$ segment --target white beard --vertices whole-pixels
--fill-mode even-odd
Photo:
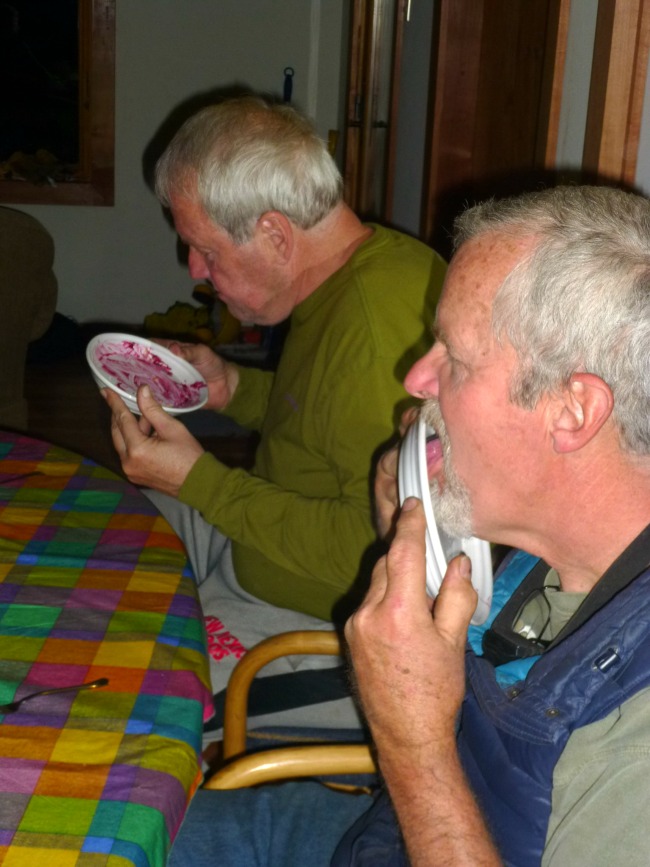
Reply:
[[[436,479],[430,481],[430,490],[433,509],[437,524],[449,535],[464,538],[468,538],[474,535],[472,525],[472,510],[469,491],[456,473],[452,460],[450,443],[440,411],[438,401],[432,399],[424,402],[421,412],[423,418],[436,432],[441,442],[444,473],[444,480],[442,490]]]

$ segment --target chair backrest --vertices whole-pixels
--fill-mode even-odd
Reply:
[[[0,206],[0,308],[2,312],[0,331],[0,426],[26,430],[28,422],[26,401],[24,395],[24,376],[28,344],[43,334],[51,323],[56,307],[58,288],[53,270],[54,242],[44,226],[30,214]]]
[[[334,631],[301,631],[280,634],[261,642],[241,658],[231,676],[226,693],[224,720],[223,753],[225,764],[204,783],[204,789],[236,788],[289,778],[310,777],[328,780],[343,775],[347,785],[366,788],[375,780],[376,768],[366,733],[360,730],[312,729],[289,727],[248,731],[248,697],[255,676],[267,663],[281,656],[296,654],[342,655],[342,648],[338,637]],[[261,749],[272,744],[272,749]]]

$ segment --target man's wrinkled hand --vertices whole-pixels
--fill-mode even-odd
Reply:
[[[390,449],[381,456],[377,464],[374,483],[375,511],[375,521],[378,533],[381,538],[389,541],[394,534],[395,526],[399,512],[399,500],[397,479],[399,454],[399,444]],[[417,419],[419,411],[418,407],[410,407],[403,413],[400,424],[400,436],[404,436],[409,426]]]
[[[165,346],[174,354],[186,360],[196,368],[206,381],[208,388],[208,399],[205,405],[206,409],[221,410],[228,405],[236,390],[239,380],[239,372],[236,365],[226,361],[205,344],[183,343],[176,341],[161,341]]]
[[[399,502],[397,478],[399,447],[395,446],[382,455],[377,463],[374,482],[375,520],[379,537],[386,540],[391,539],[395,529],[395,525],[399,511]]]
[[[137,395],[137,402],[142,414],[140,418],[135,417],[117,394],[107,389],[102,392],[112,412],[111,429],[112,440],[121,462],[123,470],[128,479],[135,484],[148,487],[173,496],[177,495],[188,474],[204,450],[183,424],[168,414],[154,399],[148,386],[140,386]]]
[[[464,661],[467,630],[478,599],[470,581],[471,563],[465,555],[454,558],[448,568],[435,605],[425,592],[425,517],[421,502],[410,497],[404,505],[389,553],[376,564],[367,596],[357,612],[348,620],[345,630],[362,704],[380,752],[396,755],[402,748],[414,752],[431,749],[433,744],[453,744],[456,716],[464,695]]]

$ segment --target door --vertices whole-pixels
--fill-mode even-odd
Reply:
[[[346,112],[344,174],[346,202],[364,219],[387,220],[390,214],[394,171],[393,162],[395,150],[395,105],[401,57],[402,22],[406,0],[353,0],[350,39],[349,75]]]
[[[435,24],[431,87],[432,99],[421,235],[448,256],[449,234],[454,216],[467,201],[518,192],[539,182],[554,165],[548,158],[548,144],[555,134],[559,112],[558,95],[554,83],[561,80],[566,21],[561,14],[569,4],[549,0],[438,0]]]
[[[634,183],[650,41],[650,0],[600,0],[593,11],[597,17],[593,53],[591,83],[584,97],[587,104],[582,164],[568,169],[557,162],[565,63],[572,13],[570,0],[354,0],[350,61],[345,169],[346,199],[359,214],[392,223],[397,136],[409,107],[399,95],[404,23],[412,4],[430,4],[431,57],[428,75],[429,101],[424,136],[425,167],[421,174],[396,173],[401,182],[421,185],[422,193],[418,235],[448,257],[450,232],[454,217],[468,201],[511,194],[558,182]],[[572,36],[585,40],[574,23]]]

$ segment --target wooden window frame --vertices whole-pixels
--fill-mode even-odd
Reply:
[[[74,179],[52,185],[39,185],[26,181],[0,179],[0,202],[11,204],[59,204],[109,206],[114,205],[114,185],[115,153],[114,136],[115,114],[115,0],[78,0],[79,18],[79,115],[80,155],[78,168]]]

